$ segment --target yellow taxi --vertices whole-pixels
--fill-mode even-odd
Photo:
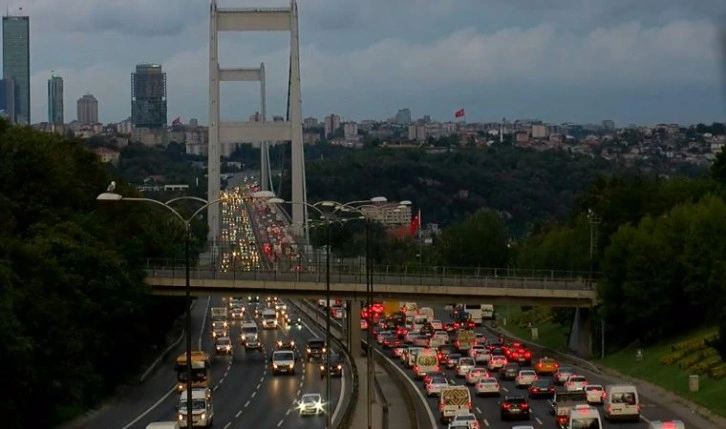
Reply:
[[[554,359],[547,357],[543,357],[538,360],[534,365],[534,369],[537,375],[546,374],[552,374],[556,372],[559,368],[559,363]]]

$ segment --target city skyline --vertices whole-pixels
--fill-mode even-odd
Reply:
[[[413,10],[403,0],[362,2],[318,0],[300,2],[301,56],[303,115],[321,118],[333,112],[355,121],[390,118],[400,107],[411,107],[414,119],[427,114],[437,121],[453,120],[453,112],[465,107],[467,122],[497,121],[503,118],[537,118],[547,122],[595,122],[611,118],[619,124],[690,123],[724,121],[726,106],[716,41],[716,18],[726,9],[719,0],[696,0],[687,4],[673,0],[631,2],[627,0],[596,1],[554,0],[543,6],[524,0],[492,0],[485,10],[475,0],[447,1],[423,1]],[[127,77],[140,62],[161,63],[168,77],[168,115],[207,123],[208,3],[191,4],[165,0],[126,5],[108,0],[96,2],[91,8],[54,8],[55,2],[39,0],[23,8],[31,17],[33,118],[45,109],[44,82],[52,68],[65,77],[66,94],[73,99],[92,92],[102,105],[99,120],[113,123],[130,117]],[[287,45],[284,35],[270,34],[221,37],[220,58],[236,60],[221,65],[246,67],[265,62],[268,73],[268,115],[284,115],[287,73]],[[223,84],[223,112],[240,112],[230,119],[245,119],[257,110],[255,85]],[[219,1],[220,6],[286,6],[288,1]]]

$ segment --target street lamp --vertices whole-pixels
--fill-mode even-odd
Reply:
[[[192,196],[184,196],[173,198],[167,201],[162,201],[149,198],[135,197],[125,197],[120,194],[112,192],[115,187],[113,183],[109,188],[110,192],[101,193],[95,198],[99,201],[116,202],[122,201],[151,203],[163,207],[169,211],[184,224],[185,232],[185,286],[186,308],[185,324],[186,334],[186,374],[187,408],[186,413],[187,427],[192,429],[193,423],[192,374],[192,353],[191,298],[190,275],[190,253],[191,231],[191,221],[204,210],[213,204],[223,201],[226,197],[210,201],[205,200],[201,198]],[[190,200],[204,204],[186,219],[185,217],[170,205],[181,200]]]

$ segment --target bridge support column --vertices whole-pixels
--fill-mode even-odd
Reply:
[[[587,308],[576,308],[572,323],[571,331],[568,342],[568,348],[583,357],[588,358],[592,356],[592,349],[593,345],[592,334],[592,310]]]
[[[361,304],[359,300],[355,299],[348,302],[347,308],[348,334],[348,340],[349,338],[348,346],[350,354],[354,359],[360,357],[362,354],[360,319]]]

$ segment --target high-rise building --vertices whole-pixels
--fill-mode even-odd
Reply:
[[[132,92],[131,107],[131,117],[134,127],[155,128],[166,127],[167,121],[166,76],[162,71],[162,66],[157,64],[141,64],[136,66],[136,72],[131,74],[131,88]]]
[[[3,46],[3,78],[12,79],[14,83],[15,101],[14,117],[10,118],[13,122],[24,125],[30,124],[30,71],[29,48],[29,16],[3,16],[2,20]]]
[[[90,94],[86,94],[77,100],[77,119],[80,123],[85,124],[93,124],[98,123],[98,101],[94,96]]]
[[[2,79],[0,82],[0,116],[14,121],[15,115],[16,94],[15,91],[15,82],[11,79]]]
[[[64,125],[64,102],[63,81],[62,77],[58,76],[52,72],[51,77],[48,81],[48,122],[52,125]]]

